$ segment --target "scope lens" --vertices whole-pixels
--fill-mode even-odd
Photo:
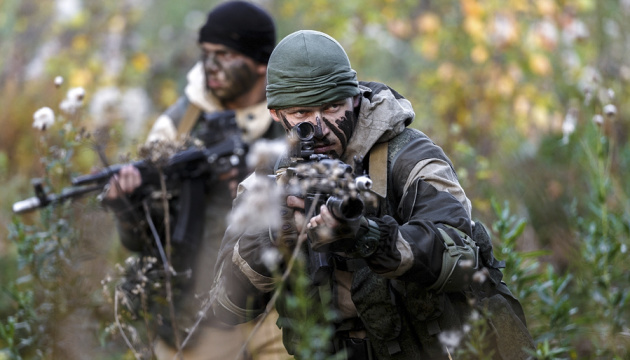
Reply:
[[[311,140],[313,136],[315,131],[314,127],[311,123],[307,122],[301,122],[296,125],[295,128],[296,133],[300,140]]]

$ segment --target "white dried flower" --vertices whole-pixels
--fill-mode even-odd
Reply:
[[[583,21],[579,19],[571,19],[568,23],[563,30],[562,37],[565,43],[572,44],[579,40],[583,40],[587,39],[590,35],[589,29]]]
[[[152,106],[151,99],[146,90],[139,88],[129,88],[122,95],[120,104],[119,105],[121,115],[124,120],[125,136],[131,139],[137,137],[142,133],[147,121],[151,116]]]
[[[481,319],[481,315],[477,310],[473,310],[470,315],[469,318],[471,321],[475,322]],[[466,333],[471,329],[467,328],[469,329],[464,328],[464,330]]]
[[[608,104],[604,106],[603,110],[604,114],[608,117],[612,117],[616,115],[617,113],[617,109],[615,105],[611,104]]]
[[[59,76],[56,76],[54,80],[54,83],[55,87],[59,88],[63,83],[64,81],[63,77]]]
[[[603,125],[604,121],[604,119],[602,115],[601,114],[597,114],[593,116],[593,122],[598,126],[599,126]]]
[[[52,125],[55,121],[55,116],[53,110],[48,107],[43,107],[36,111],[33,116],[34,121],[32,126],[37,129],[44,131]]]
[[[464,335],[459,331],[444,331],[439,334],[439,339],[440,343],[446,347],[450,353],[453,353],[460,343]]]
[[[287,143],[285,139],[271,140],[261,139],[253,144],[247,156],[246,162],[249,168],[254,168],[268,164],[272,164],[286,151]]]
[[[279,252],[276,248],[268,248],[263,250],[261,259],[263,263],[269,271],[273,272],[277,271],[279,263],[281,259],[281,256]]]
[[[259,229],[259,230],[271,228],[276,230],[281,224],[281,220],[279,216],[281,195],[280,190],[276,183],[265,177],[256,177],[247,192],[241,195],[245,197],[238,207],[237,205],[229,216],[229,221],[231,225],[242,227],[246,226],[251,229]]]
[[[85,90],[81,87],[71,88],[67,93],[66,97],[60,104],[60,109],[68,114],[74,114],[82,105],[85,94]]]
[[[570,109],[565,118],[562,124],[563,139],[562,140],[564,144],[567,144],[569,140],[569,136],[574,132],[575,132],[577,121],[577,115],[575,110],[574,109]]]
[[[85,90],[81,87],[75,87],[77,88],[72,88],[68,91],[67,96],[68,99],[79,102],[82,102],[85,95]]]
[[[114,120],[121,118],[118,109],[119,102],[120,104],[121,93],[119,89],[115,87],[105,87],[93,92],[89,106],[89,111],[93,124],[97,129],[112,124]]]
[[[473,274],[473,281],[476,283],[483,284],[487,279],[487,278],[486,274],[482,271],[478,271]]]

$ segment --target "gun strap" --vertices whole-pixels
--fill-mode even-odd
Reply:
[[[369,175],[373,182],[372,191],[384,198],[387,196],[387,184],[388,162],[388,146],[389,142],[384,142],[375,145],[370,153],[369,166]]]
[[[202,110],[192,103],[189,104],[181,120],[178,125],[177,130],[177,134],[179,138],[184,137],[189,134],[193,127],[197,121]]]

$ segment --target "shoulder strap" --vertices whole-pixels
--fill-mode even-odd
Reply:
[[[375,144],[370,152],[369,167],[369,173],[373,183],[372,190],[377,194],[383,198],[387,197],[388,193],[388,179],[389,167],[400,150],[412,140],[419,137],[421,134],[417,129],[406,128],[402,133],[389,141]]]
[[[387,194],[387,188],[388,158],[388,146],[389,142],[384,142],[375,145],[372,149],[370,153],[369,165],[370,177],[373,183],[372,186],[372,191],[384,199]]]
[[[183,137],[189,134],[196,122],[200,115],[201,111],[198,107],[191,103],[190,102],[177,128],[177,133],[178,137]]]

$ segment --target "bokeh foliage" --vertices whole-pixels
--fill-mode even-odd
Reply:
[[[276,17],[279,38],[301,28],[327,32],[343,44],[360,79],[385,82],[412,101],[417,115],[413,125],[431,136],[451,156],[477,217],[495,225],[499,254],[509,261],[505,279],[523,301],[533,334],[539,344],[538,358],[624,358],[630,339],[628,305],[630,278],[623,270],[630,236],[628,114],[630,67],[629,0],[451,0],[445,1],[413,0],[260,0]],[[197,59],[196,31],[214,1],[159,2],[154,0],[124,0],[109,2],[86,0],[35,1],[31,0],[2,0],[0,8],[0,110],[0,174],[2,203],[0,225],[8,229],[12,216],[9,204],[32,195],[28,179],[46,174],[39,133],[31,127],[33,113],[43,105],[56,109],[68,88],[82,86],[86,92],[83,126],[95,134],[90,144],[103,150],[111,163],[135,154],[136,143],[142,140],[151,121],[174,100],[184,84],[185,73]],[[16,247],[3,232],[0,236],[0,279],[3,287],[19,276]],[[71,171],[81,173],[102,165],[93,148],[75,152]],[[120,254],[112,233],[105,232],[104,241],[114,249],[102,254],[113,262]],[[0,296],[1,320],[16,308],[13,300]],[[37,216],[25,216],[20,219],[29,226],[40,222]],[[56,75],[65,79],[59,90],[53,85]]]

